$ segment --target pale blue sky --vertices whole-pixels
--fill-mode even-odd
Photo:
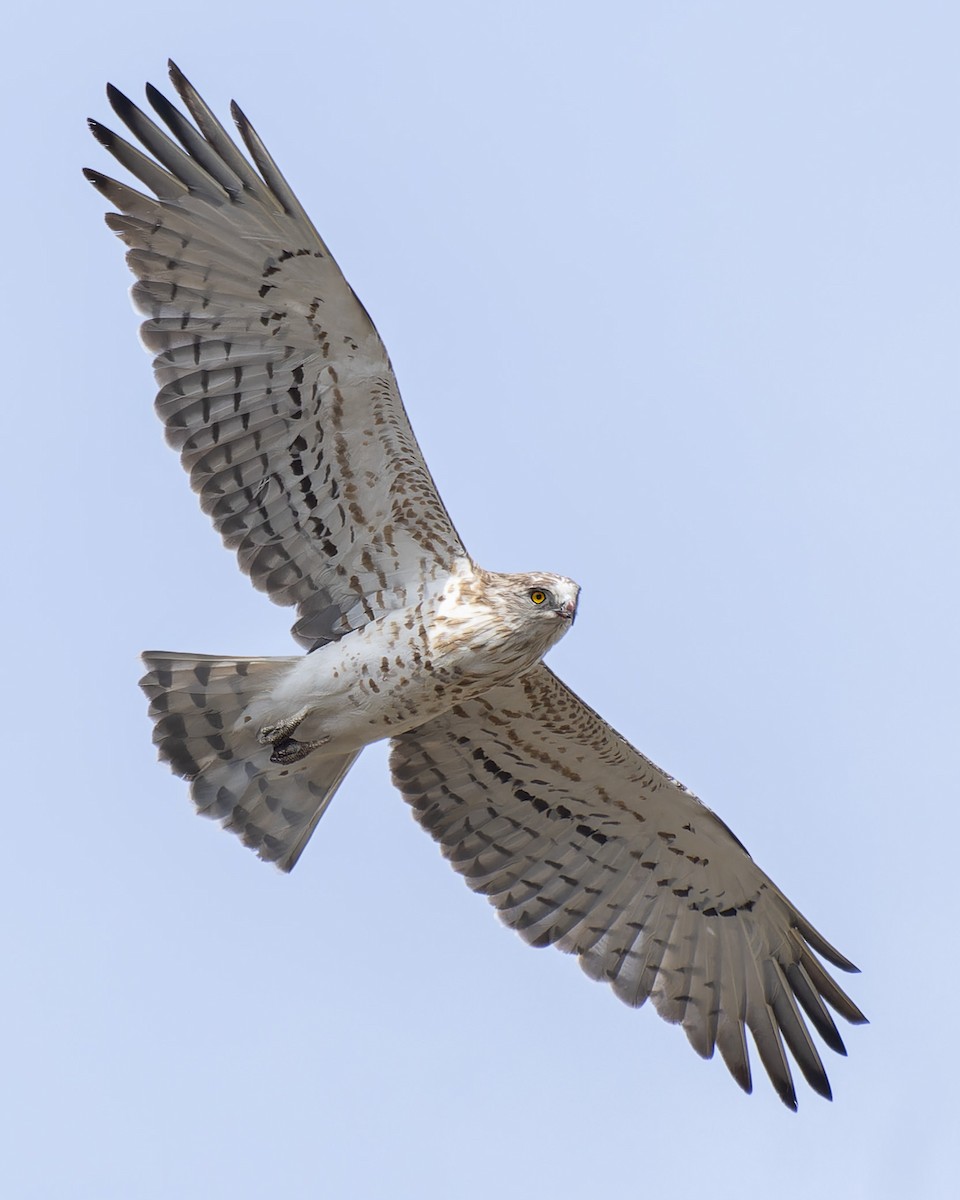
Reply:
[[[6,19],[5,321],[8,581],[6,863],[2,876],[2,1173],[10,1197],[411,1200],[660,1195],[948,1198],[956,1181],[957,1086],[955,885],[957,833],[960,210],[960,12],[950,3],[252,4],[106,3],[35,5]],[[290,616],[253,592],[207,525],[152,412],[153,384],[126,293],[129,277],[81,166],[111,167],[84,127],[87,115],[114,122],[102,89],[108,78],[139,101],[147,78],[162,86],[171,54],[219,113],[236,97],[280,163],[385,337],[423,450],[469,550],[491,569],[556,569],[582,582],[581,618],[550,662],[593,706],[718,811],[801,910],[864,971],[849,986],[873,1024],[843,1031],[851,1057],[828,1061],[834,1104],[805,1091],[793,1117],[761,1076],[750,1099],[651,1010],[629,1011],[561,954],[527,949],[445,864],[390,785],[382,746],[363,755],[291,877],[283,877],[191,810],[184,786],[156,763],[137,679],[142,648],[285,654]]]

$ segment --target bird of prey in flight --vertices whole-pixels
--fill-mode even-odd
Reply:
[[[623,738],[543,664],[543,655],[573,626],[580,588],[570,579],[545,571],[506,575],[479,567],[462,544],[415,440],[386,350],[369,316],[246,117],[232,106],[246,156],[173,64],[170,75],[189,117],[150,85],[146,94],[160,124],[111,86],[109,101],[140,147],[91,121],[94,136],[143,187],[141,191],[89,169],[85,174],[114,207],[106,222],[126,245],[145,345],[155,354],[156,409],[204,510],[255,586],[297,612],[292,634],[307,653],[289,657],[232,658],[163,652],[147,653],[144,680],[160,756],[189,784],[194,805],[285,871],[293,868],[336,790],[365,744],[389,737],[393,782],[452,865],[533,946],[557,945],[633,1007],[650,999],[662,1018],[681,1025],[700,1056],[719,1051],[740,1087],[752,1089],[746,1030],[780,1098],[793,1109],[797,1102],[786,1050],[816,1093],[832,1095],[810,1026],[833,1051],[846,1053],[830,1009],[854,1024],[866,1020],[820,960],[848,972],[857,969],[812,926],[758,866],[720,818]]]

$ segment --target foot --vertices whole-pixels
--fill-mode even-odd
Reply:
[[[325,744],[329,739],[325,738],[307,742],[301,742],[289,737],[283,737],[274,743],[270,761],[277,764],[288,765],[295,763],[301,760],[314,750]]]
[[[262,727],[258,733],[258,739],[262,745],[272,744],[276,745],[285,739],[290,739],[300,724],[310,711],[309,707],[304,707],[292,716]]]

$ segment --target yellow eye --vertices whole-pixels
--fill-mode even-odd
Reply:
[[[532,589],[529,594],[533,603],[537,605],[542,605],[547,599],[546,593],[542,590],[538,589]]]

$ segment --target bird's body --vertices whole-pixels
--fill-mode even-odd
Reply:
[[[387,614],[299,659],[281,675],[269,692],[252,703],[242,720],[253,723],[262,742],[273,743],[272,730],[288,737],[296,726],[297,741],[322,742],[321,752],[337,754],[358,750],[371,742],[403,733],[450,709],[456,702],[473,697],[530,670],[569,626],[579,589],[570,581],[554,575],[499,576],[468,567],[415,605]],[[564,618],[552,604],[545,612],[531,603],[528,592],[550,586],[572,609]],[[515,592],[518,604],[509,603]]]
[[[117,208],[107,223],[127,243],[145,344],[156,353],[157,410],[207,513],[256,586],[298,611],[293,633],[307,653],[300,657],[246,658],[150,652],[144,680],[160,756],[189,783],[196,807],[237,833],[264,858],[291,870],[358,753],[371,742],[390,737],[393,781],[451,862],[526,940],[576,953],[584,969],[634,1006],[650,999],[664,1018],[681,1024],[700,1055],[719,1049],[739,1084],[751,1090],[747,1029],[782,1100],[797,1106],[786,1046],[815,1090],[829,1097],[829,1085],[807,1019],[832,1049],[845,1052],[827,1004],[854,1023],[865,1019],[816,957],[854,971],[770,881],[719,818],[632,746],[550,673],[541,658],[573,622],[580,588],[562,575],[497,575],[474,564],[450,520],[413,436],[385,348],[368,316],[249,122],[233,110],[255,170],[181,73],[170,70],[194,124],[152,87],[147,96],[173,138],[112,87],[110,99],[147,154],[94,122],[93,133],[153,194],[145,194],[90,170],[88,178]]]
[[[388,613],[297,659],[277,658],[242,711],[222,736],[255,733],[260,746],[271,746],[296,734],[297,743],[312,744],[321,757],[354,752],[377,740],[400,735],[466,700],[528,672],[566,629],[574,616],[579,588],[571,581],[557,575],[496,575],[465,564],[463,570],[433,588],[416,604]],[[535,605],[529,595],[549,588],[558,600]]]

